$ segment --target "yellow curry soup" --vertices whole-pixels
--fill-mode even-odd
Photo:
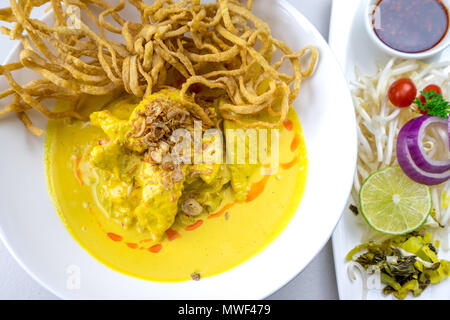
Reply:
[[[130,135],[123,134],[128,130],[134,130],[131,124],[139,112],[141,104],[129,95],[112,102],[104,111],[91,113],[91,123],[79,121],[50,121],[47,129],[45,155],[49,189],[59,214],[72,235],[92,256],[117,271],[146,280],[171,282],[191,280],[193,274],[207,277],[223,272],[240,264],[260,252],[280,234],[295,213],[302,196],[307,174],[307,157],[301,127],[295,111],[291,110],[279,133],[280,157],[280,167],[277,173],[271,176],[263,176],[259,170],[247,165],[210,165],[205,172],[204,164],[187,166],[182,169],[186,177],[177,182],[171,192],[161,185],[161,173],[139,155],[123,150],[123,144],[139,150],[139,143]],[[202,213],[194,216],[181,213],[180,204],[191,197],[202,204]],[[83,107],[89,114],[112,97],[97,97],[88,99]],[[164,96],[172,101],[177,99],[176,92],[164,91],[146,98],[147,102]],[[59,103],[55,108],[64,110],[65,104]],[[145,184],[148,180],[156,181],[152,187]]]

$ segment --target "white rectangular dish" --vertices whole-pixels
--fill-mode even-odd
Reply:
[[[334,0],[333,4],[330,27],[329,43],[343,69],[346,79],[350,81],[355,79],[355,67],[359,68],[362,74],[373,75],[376,70],[377,63],[384,64],[391,58],[375,46],[370,40],[364,25],[364,14],[365,0]],[[350,280],[347,271],[347,263],[345,259],[348,252],[357,245],[361,243],[363,231],[356,221],[362,217],[356,216],[348,208],[352,201],[351,197],[332,238],[335,266],[339,297],[345,300],[362,298],[362,284],[361,277],[357,275],[358,279],[354,281]],[[450,299],[450,279],[442,283],[431,286],[418,297],[412,299]],[[384,296],[379,289],[369,290],[367,299],[396,299],[391,296]],[[450,59],[450,50],[448,47],[441,55],[435,56],[432,60],[445,61]],[[439,258],[450,260],[450,253],[440,249]]]

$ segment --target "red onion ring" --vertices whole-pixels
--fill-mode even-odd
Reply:
[[[442,124],[448,127],[448,121],[440,118],[426,115],[410,120],[411,124],[407,132],[406,138],[409,152],[413,161],[421,170],[432,173],[444,173],[450,169],[450,160],[438,161],[430,159],[426,154],[422,143],[426,128],[430,125],[437,124]]]
[[[427,185],[437,185],[445,182],[450,179],[450,171],[445,172],[441,173],[431,173],[423,170],[414,162],[410,151],[408,147],[408,136],[413,126],[416,121],[421,121],[423,124],[422,120],[416,120],[422,118],[420,117],[412,120],[405,124],[401,130],[397,139],[397,156],[398,162],[400,166],[407,176],[413,180],[419,183]]]

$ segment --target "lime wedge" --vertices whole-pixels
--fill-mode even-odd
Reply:
[[[380,232],[393,235],[405,234],[414,231],[424,224],[432,208],[432,204],[431,195],[429,187],[415,182],[405,175],[400,166],[393,166],[373,173],[364,183],[360,191],[360,205],[361,213],[372,228]]]

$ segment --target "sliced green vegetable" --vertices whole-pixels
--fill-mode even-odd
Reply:
[[[424,235],[414,232],[412,233],[393,237],[381,243],[371,242],[359,245],[349,252],[347,256],[347,260],[353,260],[360,264],[365,269],[376,267],[381,273],[381,282],[386,285],[382,292],[387,295],[392,294],[398,299],[404,299],[410,292],[415,296],[419,295],[431,284],[436,284],[444,280],[450,276],[450,262],[445,260],[438,260],[438,251],[439,243],[435,241],[433,245],[432,234],[428,233]]]

